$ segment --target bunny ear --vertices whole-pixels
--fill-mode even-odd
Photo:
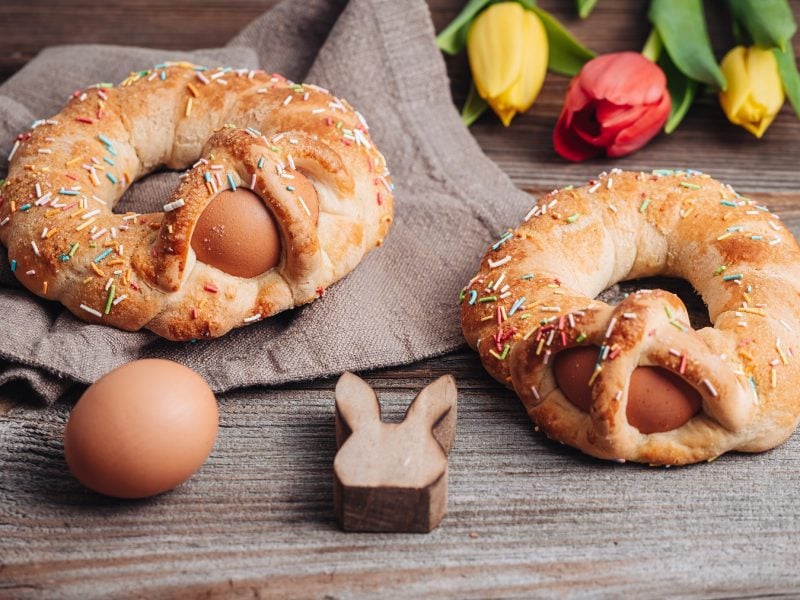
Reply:
[[[374,391],[364,380],[349,372],[345,372],[338,380],[335,391],[336,424],[337,442],[338,448],[342,445],[352,432],[365,427],[372,423],[381,422],[381,411],[380,404]]]
[[[457,411],[457,390],[455,380],[450,374],[439,378],[424,388],[413,401],[406,413],[406,420],[416,421],[419,426],[424,426],[429,428],[447,456],[450,451],[454,442]]]

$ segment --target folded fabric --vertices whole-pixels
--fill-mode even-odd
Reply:
[[[58,113],[73,90],[101,81],[120,82],[130,72],[168,60],[188,60],[203,65],[260,68],[300,81],[313,82],[352,102],[368,119],[374,139],[386,157],[396,186],[396,219],[384,246],[368,256],[349,277],[331,287],[323,298],[303,308],[289,311],[215,340],[186,343],[167,342],[148,332],[132,333],[81,323],[59,304],[38,299],[16,283],[4,249],[0,250],[0,313],[4,318],[0,342],[0,386],[13,381],[27,383],[32,398],[50,403],[74,383],[90,383],[117,365],[142,357],[171,358],[200,372],[216,392],[260,384],[276,384],[412,362],[451,351],[462,344],[456,303],[459,290],[469,278],[487,244],[506,224],[518,221],[531,201],[484,155],[461,122],[451,100],[444,62],[436,46],[428,8],[424,1],[353,0],[346,4],[321,0],[298,3],[287,0],[258,18],[224,48],[186,52],[92,45],[48,48],[0,87],[0,145],[10,150],[15,135],[26,130],[34,120]],[[120,203],[120,210],[159,210],[179,174],[159,172],[132,186]],[[0,170],[8,167],[3,157]]]

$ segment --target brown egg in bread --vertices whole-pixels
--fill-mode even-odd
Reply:
[[[393,217],[392,186],[384,159],[371,140],[365,119],[347,103],[315,85],[295,83],[262,71],[222,68],[208,69],[185,63],[168,63],[133,74],[118,87],[93,87],[77,92],[58,115],[36,122],[32,130],[20,136],[12,148],[7,180],[0,193],[0,241],[7,247],[12,269],[24,287],[44,298],[60,301],[79,318],[128,330],[149,329],[173,341],[215,336],[317,298],[324,289],[353,270],[364,255],[383,242]],[[133,182],[158,169],[187,169],[179,185],[164,202],[164,212],[147,214],[113,214],[111,209]],[[238,208],[248,216],[228,214]]]

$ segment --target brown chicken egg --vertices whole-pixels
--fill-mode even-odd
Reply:
[[[595,346],[583,346],[569,349],[558,353],[555,358],[553,368],[557,383],[566,397],[571,403],[585,411],[589,411],[592,399],[592,389],[588,384],[596,363],[599,349]]]
[[[88,388],[76,404],[69,418],[64,435],[64,452],[69,469],[79,481],[94,491],[119,498],[142,498],[165,492],[185,481],[205,462],[215,442],[218,428],[217,403],[212,391],[200,375],[188,368],[168,360],[146,359],[132,362],[111,371]]]
[[[248,278],[258,276],[278,265],[281,254],[281,238],[277,223],[262,199],[250,190],[239,188],[234,191],[226,190],[221,192],[211,200],[196,223],[191,242],[192,247],[200,261],[235,276]]]
[[[628,422],[644,434],[669,431],[683,425],[699,411],[702,403],[700,393],[679,376],[664,368],[649,366],[635,368],[630,379],[628,405],[626,413]]]
[[[679,376],[661,367],[641,366],[634,369],[630,381],[626,414],[629,424],[645,434],[669,431],[683,425],[699,411],[702,402],[699,392]],[[596,364],[599,350],[596,346],[585,346],[568,349],[556,355],[553,368],[556,381],[563,394],[571,403],[587,412],[591,409],[592,389],[588,384]]]

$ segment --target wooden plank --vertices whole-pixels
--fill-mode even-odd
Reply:
[[[90,0],[73,0],[66,2],[55,0],[21,1],[0,1],[0,20],[4,25],[3,39],[0,43],[0,82],[20,68],[44,47],[59,44],[82,43],[98,43],[140,46],[175,50],[222,46],[251,21],[275,4],[279,0],[233,0],[222,3],[214,0],[172,0],[168,2],[153,0],[128,0],[106,3]]]

